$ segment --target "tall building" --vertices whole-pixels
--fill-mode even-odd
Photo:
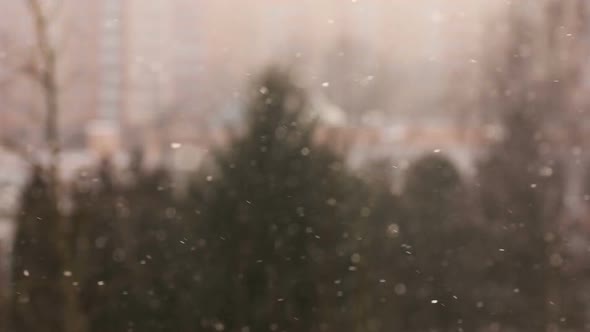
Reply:
[[[124,121],[131,127],[141,128],[157,120],[171,105],[172,97],[171,93],[175,83],[170,81],[173,33],[173,2],[164,0],[131,0],[126,3],[126,29],[125,34],[126,42],[125,67],[126,83],[125,87],[127,96]]]
[[[88,145],[95,151],[101,154],[110,154],[120,148],[120,121],[122,117],[122,112],[124,89],[123,71],[124,67],[123,59],[124,51],[124,6],[119,0],[102,0],[98,8],[97,47],[97,66],[99,74],[97,80],[97,109],[95,119],[88,124]]]
[[[101,19],[99,23],[99,52],[98,56],[99,60],[98,66],[100,74],[99,89],[98,107],[97,118],[105,120],[117,120],[121,117],[123,78],[122,72],[124,68],[123,64],[124,38],[123,34],[124,30],[123,21],[124,9],[122,3],[117,0],[103,0],[101,8],[98,9]]]

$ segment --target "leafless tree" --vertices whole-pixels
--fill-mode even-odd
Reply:
[[[29,78],[40,87],[43,111],[42,130],[43,145],[41,149],[47,152],[46,174],[52,195],[57,198],[62,197],[62,185],[60,181],[60,164],[61,142],[59,126],[61,112],[60,103],[60,70],[59,66],[60,46],[56,32],[63,1],[59,0],[52,1],[32,0],[25,0],[24,4],[30,20],[34,39],[31,56],[22,60],[15,68],[13,74]],[[61,289],[65,302],[63,322],[65,332],[75,332],[84,330],[84,321],[79,309],[76,289],[68,278],[63,278]],[[67,269],[71,265],[72,259],[71,245],[68,241],[71,227],[64,215],[62,212],[56,225],[59,236],[55,244],[55,250],[60,258],[60,265]],[[37,162],[36,157],[14,139],[2,138],[0,144],[21,155],[26,161]],[[9,85],[11,79],[21,79],[16,77],[8,77],[5,83]]]
[[[44,136],[49,152],[49,174],[50,180],[56,191],[58,186],[59,168],[60,141],[58,127],[59,117],[60,113],[59,100],[58,71],[56,58],[57,54],[55,43],[51,37],[50,30],[52,22],[49,10],[43,7],[42,3],[38,0],[27,0],[28,9],[34,26],[34,30],[36,41],[36,49],[38,64],[32,69],[34,73],[33,77],[37,79],[41,86],[43,94],[45,111],[45,121]],[[58,8],[59,4],[53,8]]]

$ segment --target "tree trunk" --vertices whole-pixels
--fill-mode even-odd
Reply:
[[[49,183],[57,205],[58,211],[60,206],[59,202],[62,196],[60,177],[60,155],[61,149],[59,133],[59,116],[60,110],[56,51],[50,39],[49,23],[48,18],[39,0],[28,0],[28,5],[33,22],[39,56],[40,65],[39,80],[42,88],[46,113],[44,138],[46,142],[49,155],[48,166]],[[63,322],[65,332],[77,332],[84,331],[83,317],[80,312],[78,301],[78,288],[72,284],[73,279],[63,277],[61,287],[65,303]],[[72,267],[72,257],[71,246],[69,242],[71,229],[67,219],[60,211],[57,224],[59,237],[55,245],[60,257],[62,268],[69,271]]]

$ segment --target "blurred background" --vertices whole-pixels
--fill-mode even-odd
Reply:
[[[39,1],[47,21],[43,31],[55,54],[55,80],[59,90],[59,132],[64,172],[70,172],[104,154],[123,154],[131,148],[142,147],[149,156],[150,162],[175,162],[163,155],[173,153],[183,160],[174,167],[196,168],[205,150],[223,141],[228,126],[241,125],[244,105],[244,89],[269,64],[278,64],[292,67],[315,101],[326,125],[338,127],[354,140],[359,136],[380,141],[357,148],[351,157],[361,162],[379,156],[393,156],[394,148],[419,152],[442,144],[434,135],[444,135],[448,146],[464,165],[467,152],[478,142],[461,138],[459,126],[475,118],[482,57],[482,48],[503,22],[499,10],[506,5],[477,1],[420,1],[413,5],[400,1],[258,1],[241,5],[228,1],[205,2],[199,1],[64,1]],[[30,153],[43,153],[45,119],[43,87],[38,82],[45,66],[39,52],[34,16],[26,3],[3,1],[0,44],[2,48],[2,137],[5,142],[3,157],[11,161],[9,147],[16,142]],[[16,165],[5,173],[8,181],[17,179],[24,168]],[[433,135],[414,135],[416,142],[409,143],[407,133],[413,130],[427,130]],[[170,142],[182,142],[186,149],[171,151]]]
[[[590,65],[590,10],[584,0],[491,1],[477,0],[258,0],[254,1],[146,0],[0,0],[0,291],[6,331],[112,331],[184,330],[277,331],[581,331],[590,328],[588,281],[590,160],[588,156]],[[141,270],[154,257],[152,270]]]

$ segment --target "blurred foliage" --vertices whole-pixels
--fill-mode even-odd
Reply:
[[[503,76],[494,83],[500,92],[492,105],[498,110],[504,130],[503,139],[490,146],[476,163],[475,176],[464,179],[451,161],[439,152],[422,156],[408,166],[400,194],[394,191],[390,163],[385,160],[356,174],[346,166],[345,157],[313,141],[316,126],[306,94],[282,69],[270,69],[252,86],[246,121],[246,133],[235,135],[226,147],[213,152],[211,162],[192,175],[186,192],[175,187],[172,174],[166,169],[145,170],[139,154],[126,172],[113,168],[107,160],[79,177],[71,187],[67,199],[72,209],[59,209],[42,168],[35,168],[23,193],[13,254],[10,319],[14,331],[62,331],[63,321],[69,319],[63,311],[64,296],[74,289],[87,331],[458,331],[473,331],[583,329],[587,307],[576,295],[584,275],[569,268],[566,244],[559,226],[564,217],[565,173],[559,153],[544,134],[544,122],[555,111],[554,104],[531,98],[529,81]],[[527,70],[516,60],[507,63],[507,75],[519,75]],[[66,217],[74,227],[66,234],[60,233],[58,225]],[[60,255],[57,245],[66,242],[70,255]],[[346,94],[346,86],[337,91]]]
[[[39,167],[34,167],[30,180],[23,192],[21,200],[21,207],[17,220],[18,226],[14,242],[12,257],[12,301],[11,306],[12,326],[15,331],[35,331],[41,328],[46,331],[63,331],[63,321],[64,295],[61,289],[61,282],[64,264],[56,247],[60,236],[58,224],[60,217],[58,211],[57,202],[49,185],[46,172]]]

